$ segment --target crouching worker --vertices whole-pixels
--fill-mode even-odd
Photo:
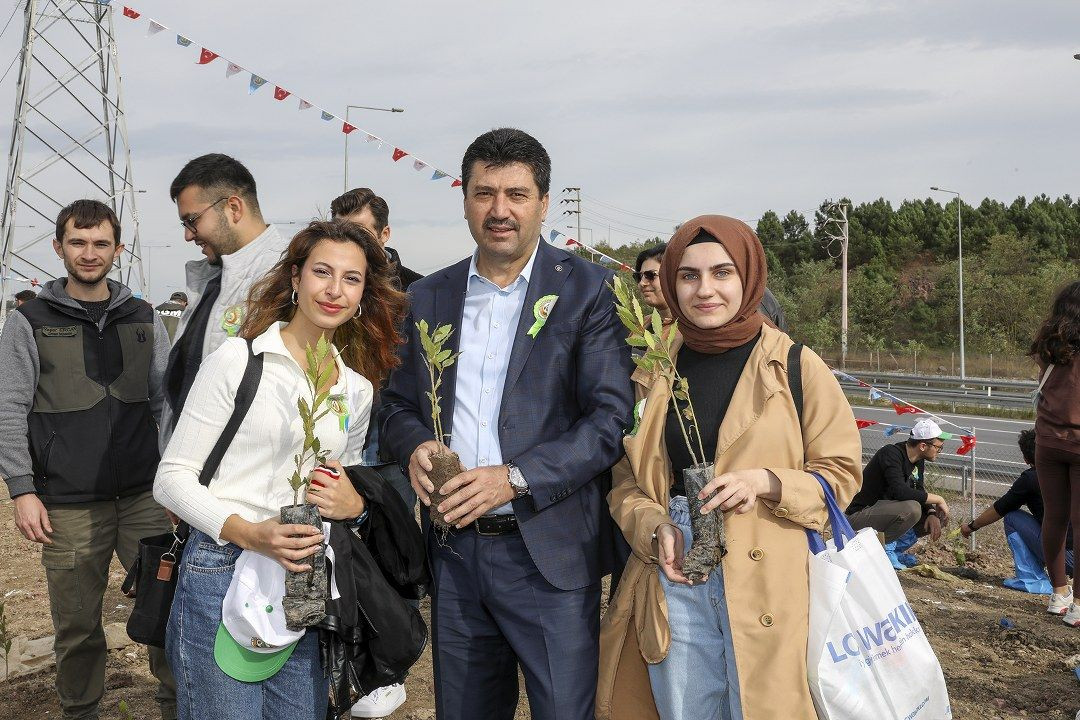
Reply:
[[[1045,562],[1042,548],[1041,529],[1044,512],[1044,505],[1035,467],[1035,455],[1036,437],[1033,428],[1019,432],[1018,443],[1025,461],[1029,466],[1016,480],[1007,492],[971,522],[961,525],[960,529],[965,539],[977,531],[1000,520],[1004,521],[1004,532],[1013,551],[1016,579],[1012,582],[1006,580],[1007,586],[1032,592],[1043,592],[1044,584],[1049,587],[1049,580],[1043,572]],[[1053,614],[1063,614],[1067,611],[1070,598],[1066,596],[1052,596],[1048,611]],[[1072,532],[1070,527],[1066,544],[1066,570],[1069,575],[1075,575],[1074,555],[1071,550]],[[1013,545],[1018,540],[1027,551],[1027,557],[1017,557],[1017,550]],[[1026,578],[1039,578],[1043,583],[1037,583],[1039,590],[1035,590],[1025,582]],[[1021,509],[1025,504],[1030,512]]]
[[[942,528],[948,524],[949,509],[945,500],[939,495],[927,492],[925,488],[925,460],[935,461],[946,440],[953,438],[951,434],[943,432],[934,421],[927,418],[918,421],[912,429],[908,441],[882,446],[863,470],[863,487],[845,511],[855,531],[867,527],[884,534],[886,543],[891,543],[914,527],[918,536],[929,535],[934,542],[940,537]]]

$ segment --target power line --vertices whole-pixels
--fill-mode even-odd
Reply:
[[[646,219],[664,222],[669,222],[677,224],[682,222],[682,220],[653,216],[633,211],[628,210],[600,200],[590,195],[583,194],[582,197],[592,202],[606,207],[621,213]]]
[[[13,7],[12,11],[7,20],[2,30],[0,30],[0,39],[5,34],[19,8],[22,4],[22,0],[16,0]]]
[[[633,229],[658,235],[670,235],[672,230],[658,230],[651,228],[647,228],[639,226],[605,215],[594,210],[584,209],[581,212],[586,215],[592,216],[603,219],[607,223],[629,227]]]

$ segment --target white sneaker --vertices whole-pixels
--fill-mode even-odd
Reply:
[[[351,709],[351,716],[361,718],[380,718],[390,715],[406,701],[406,692],[403,684],[400,683],[378,688],[358,700]]]
[[[1047,609],[1048,614],[1061,615],[1066,614],[1072,602],[1072,598],[1069,594],[1061,595],[1052,592]]]
[[[1073,602],[1067,612],[1062,619],[1065,624],[1072,627],[1076,627],[1080,628],[1080,603]]]

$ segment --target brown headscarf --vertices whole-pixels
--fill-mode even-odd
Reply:
[[[759,311],[767,280],[766,258],[760,241],[752,229],[742,221],[722,215],[704,215],[685,222],[671,238],[664,253],[660,274],[661,288],[686,345],[701,353],[721,353],[744,344],[756,337],[766,319]],[[742,304],[734,317],[722,326],[712,329],[699,328],[688,320],[679,305],[675,288],[678,269],[685,250],[702,233],[709,235],[722,245],[732,258],[743,285]]]

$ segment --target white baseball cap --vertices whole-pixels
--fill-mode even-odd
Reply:
[[[915,423],[912,429],[910,437],[915,440],[924,440],[939,439],[946,440],[950,439],[954,436],[949,433],[943,432],[938,424],[929,418],[924,418]]]
[[[271,677],[287,662],[304,631],[292,631],[287,628],[282,602],[285,591],[285,569],[273,559],[252,551],[245,550],[238,557],[231,582],[222,604],[222,620],[215,639],[214,654],[217,665],[229,676],[244,682],[257,682]]]

